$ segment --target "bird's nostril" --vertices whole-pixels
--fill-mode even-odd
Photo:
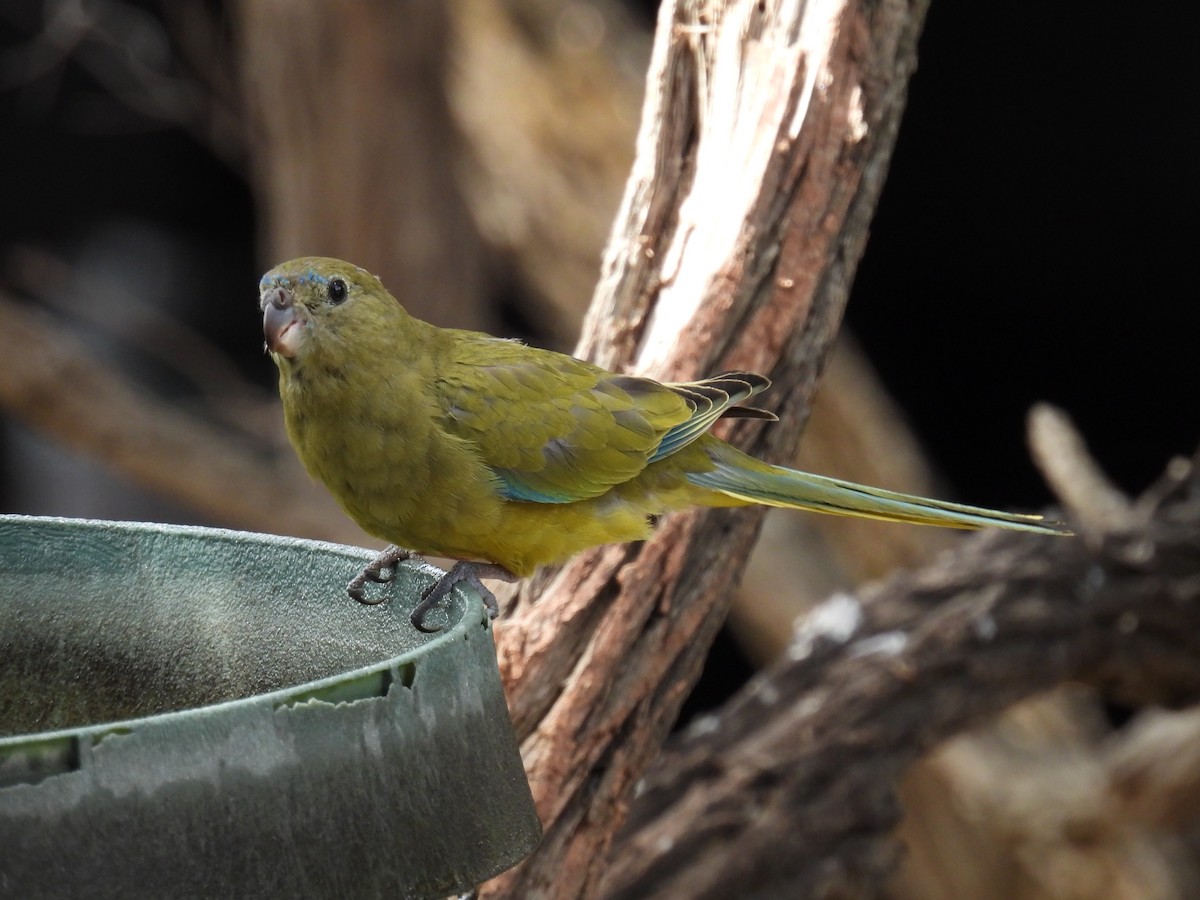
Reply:
[[[292,297],[289,291],[285,288],[281,287],[277,287],[270,297],[270,302],[276,309],[283,310],[292,307]]]

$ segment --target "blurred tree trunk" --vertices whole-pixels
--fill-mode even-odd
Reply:
[[[649,35],[619,0],[564,4],[554,0],[452,0],[447,5],[453,22],[454,52],[450,92],[452,108],[469,148],[462,190],[491,252],[501,259],[518,292],[524,316],[536,337],[566,351],[574,342],[596,279],[604,243],[630,166],[649,48]]]
[[[328,0],[299,4],[282,0],[239,0],[232,8],[247,114],[254,186],[259,199],[264,267],[295,256],[316,255],[345,258],[379,275],[414,314],[448,327],[496,327],[486,286],[480,238],[458,189],[461,145],[446,94],[450,48],[448,8],[441,0]]]

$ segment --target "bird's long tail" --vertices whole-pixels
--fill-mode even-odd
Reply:
[[[1072,534],[1065,526],[1036,515],[1011,513],[895,492],[764,463],[741,453],[727,444],[713,442],[707,449],[715,467],[708,471],[687,473],[687,481],[736,500],[779,507],[805,509],[823,513],[909,523],[968,529],[994,527],[1049,534]]]

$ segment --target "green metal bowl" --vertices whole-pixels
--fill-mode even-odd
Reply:
[[[513,865],[535,847],[541,835],[499,682],[489,621],[478,595],[466,589],[452,593],[443,630],[425,635],[408,618],[430,576],[418,567],[402,566],[382,605],[362,606],[345,596],[345,583],[372,556],[368,551],[311,541],[190,527],[0,516],[0,897],[143,896],[431,897],[464,890]]]

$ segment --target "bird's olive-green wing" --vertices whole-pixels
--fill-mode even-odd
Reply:
[[[601,495],[615,485],[632,479],[645,467],[666,434],[692,414],[686,402],[670,390],[649,380],[614,375],[576,359],[508,342],[496,341],[471,345],[471,354],[440,372],[435,384],[447,431],[470,442],[496,475],[499,489],[510,499],[550,503],[572,502]]]
[[[440,371],[434,385],[447,431],[472,443],[496,476],[498,487],[509,499],[548,503],[571,502],[595,497],[635,477],[647,465],[685,446],[705,432],[721,414],[767,415],[735,404],[766,386],[767,381],[759,376],[731,375],[692,384],[666,385],[649,379],[613,374],[575,358],[490,338],[463,344],[455,360]]]

